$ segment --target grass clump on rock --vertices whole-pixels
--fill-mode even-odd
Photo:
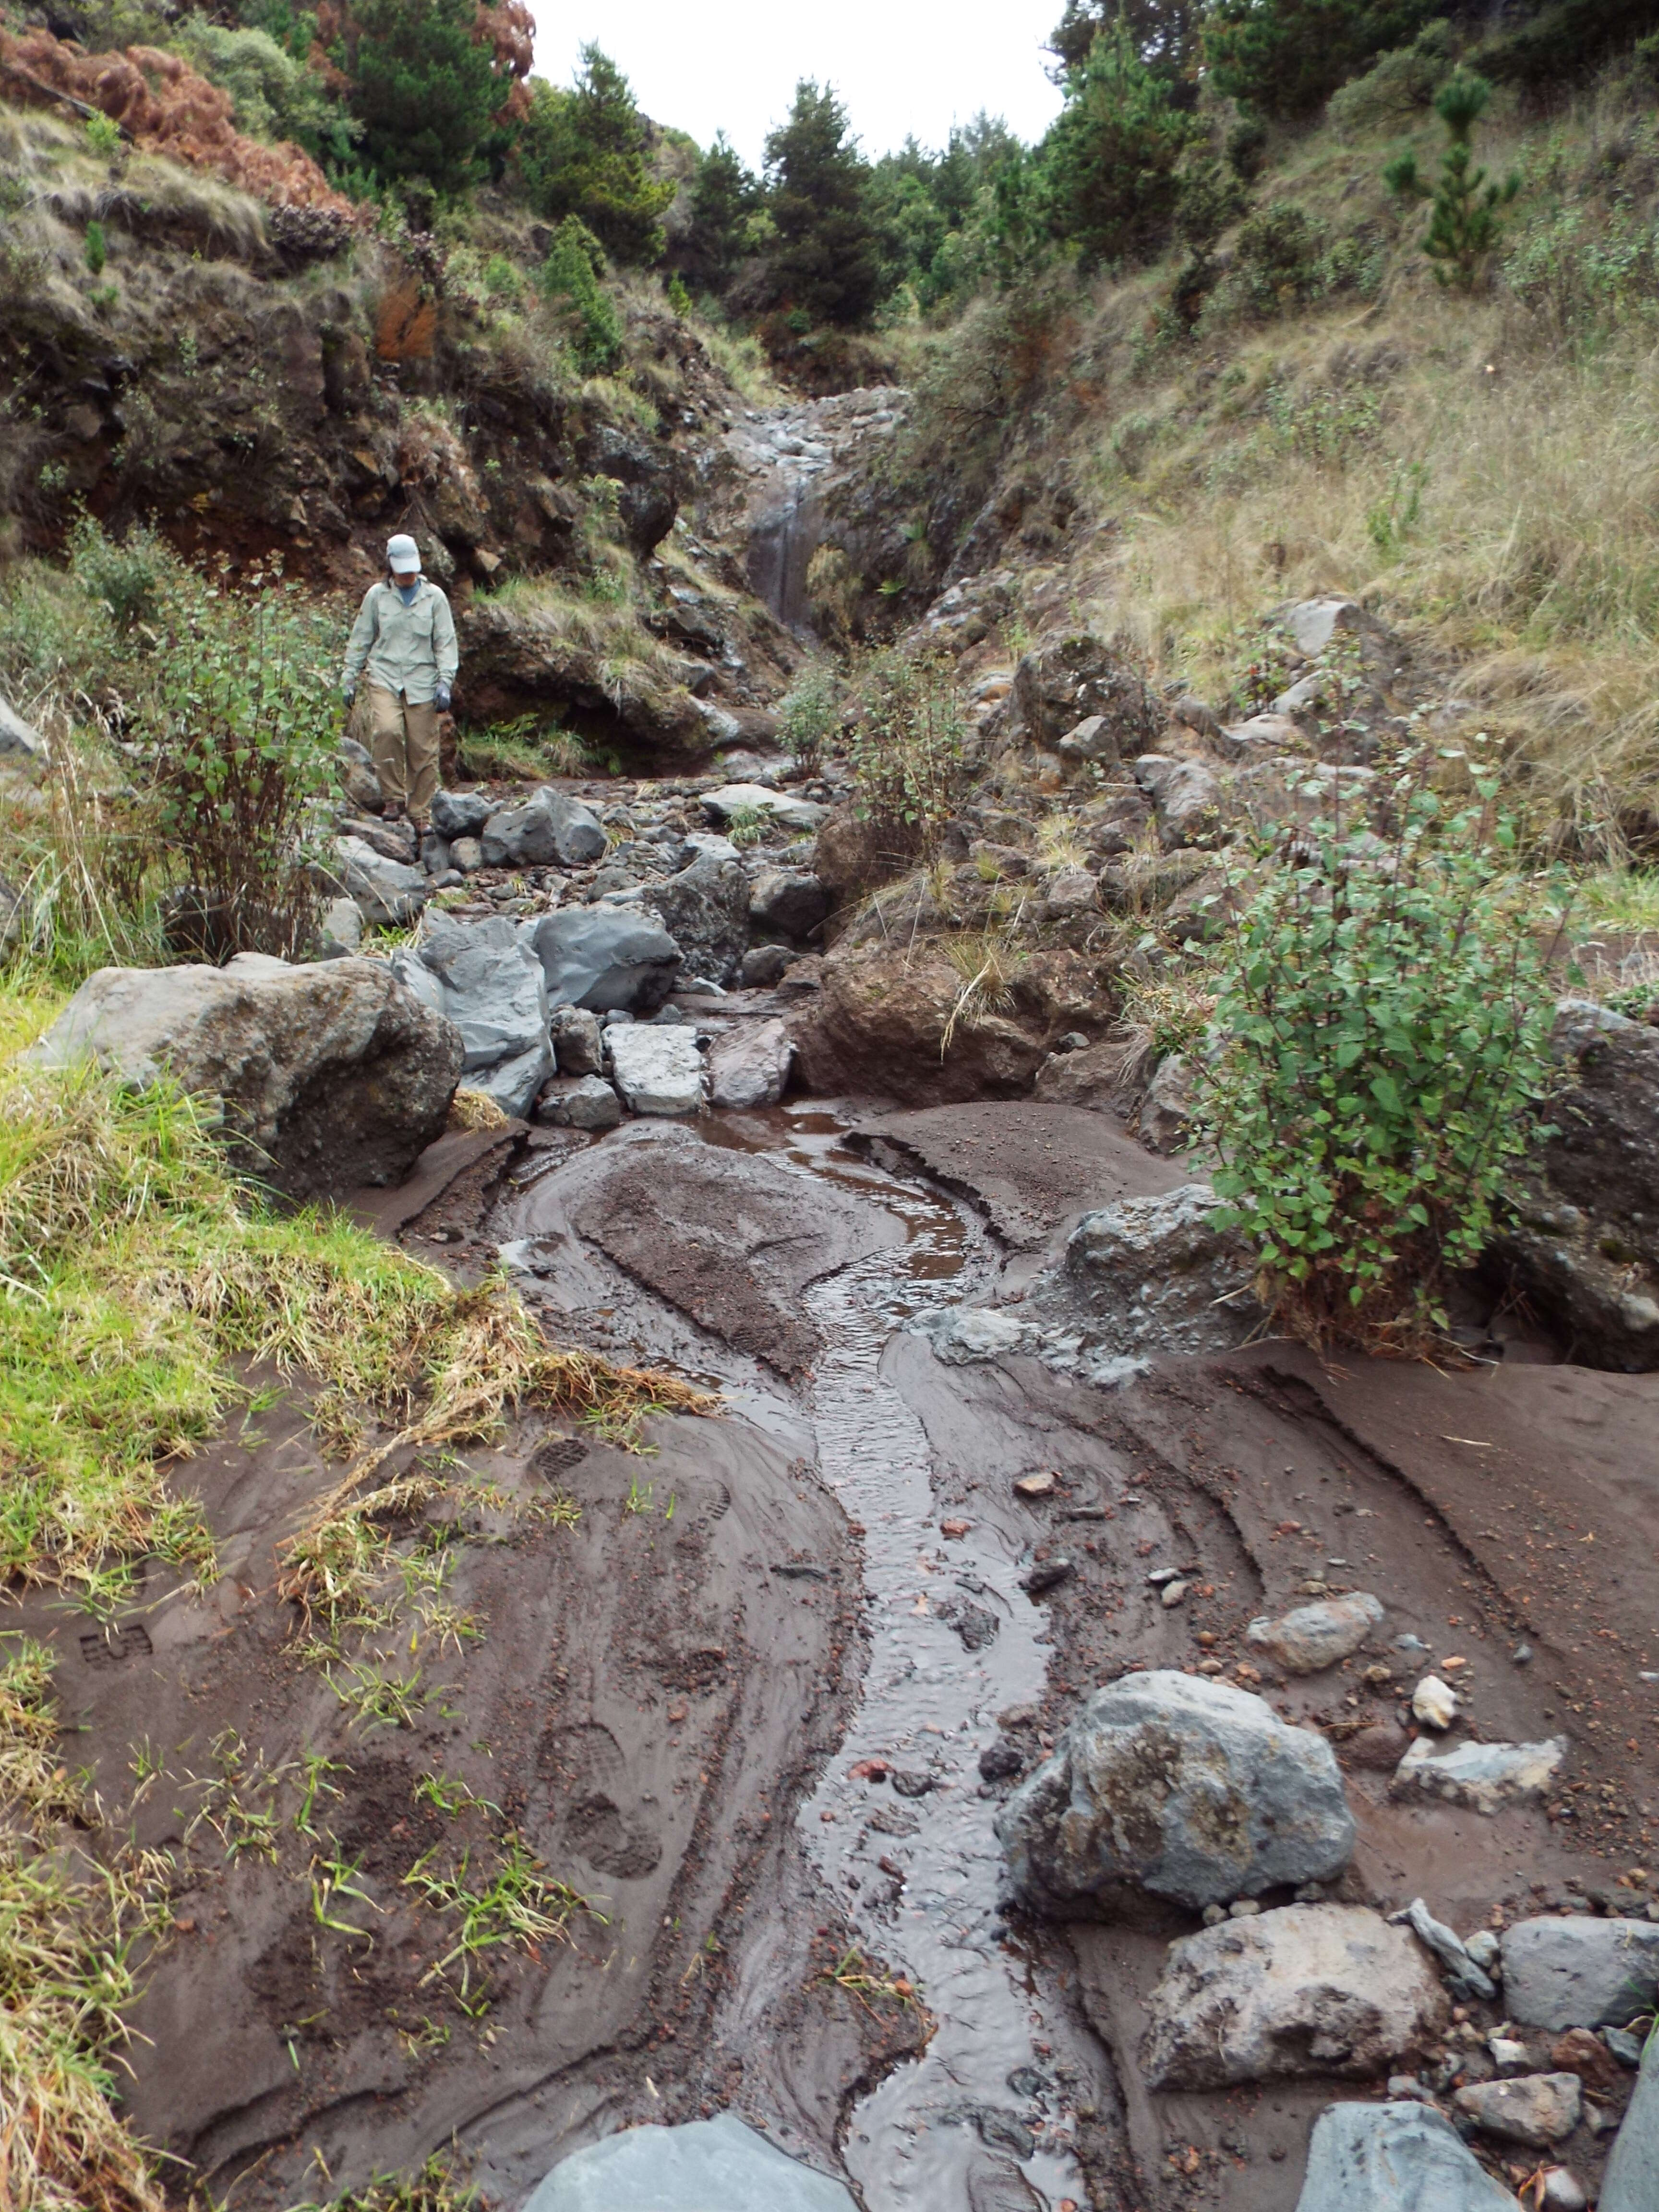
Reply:
[[[1494,781],[1477,774],[1474,798],[1448,811],[1421,762],[1403,766],[1388,799],[1392,830],[1384,837],[1334,811],[1269,843],[1272,866],[1244,914],[1221,969],[1215,1021],[1221,1043],[1200,1070],[1199,1121],[1221,1157],[1213,1181],[1224,1202],[1217,1224],[1243,1232],[1260,1258],[1259,1291],[1277,1326],[1311,1342],[1414,1356],[1443,1337],[1448,1278],[1477,1261],[1502,1206],[1509,1172],[1534,1141],[1549,1083],[1547,1040],[1554,1010],[1537,934],[1540,910],[1512,875],[1512,831],[1492,810]]]

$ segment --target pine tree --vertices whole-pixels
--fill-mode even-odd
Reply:
[[[1414,155],[1407,151],[1386,167],[1383,177],[1391,191],[1401,198],[1431,198],[1430,223],[1422,242],[1441,284],[1470,294],[1480,281],[1502,230],[1498,210],[1516,196],[1521,179],[1514,173],[1500,185],[1488,180],[1486,169],[1473,166],[1472,129],[1489,103],[1492,88],[1485,79],[1468,70],[1458,70],[1442,88],[1433,105],[1449,134],[1440,176],[1432,191],[1419,175]]]
[[[665,240],[661,219],[677,189],[652,177],[648,164],[651,135],[624,76],[597,46],[588,45],[581,51],[581,67],[573,88],[563,92],[541,80],[532,82],[530,107],[515,148],[514,172],[523,194],[539,212],[556,222],[574,214],[619,261],[649,265],[662,258]]]
[[[678,272],[693,289],[719,294],[730,281],[745,250],[750,222],[759,202],[759,185],[721,131],[700,161],[690,194],[690,224],[676,244],[674,257]]]
[[[1203,18],[1201,40],[1207,87],[1276,118],[1307,115],[1380,52],[1410,41],[1430,17],[1441,10],[1435,0],[1214,0]]]
[[[511,88],[498,72],[490,47],[478,40],[476,0],[353,0],[340,58],[350,82],[349,106],[362,126],[360,157],[372,173],[390,184],[423,183],[439,195],[458,194],[479,180],[504,145],[495,121]]]
[[[1080,247],[1085,262],[1115,259],[1158,244],[1167,234],[1179,189],[1176,169],[1191,134],[1191,121],[1173,106],[1167,84],[1140,59],[1127,27],[1121,21],[1097,37],[1084,65],[1067,77],[1066,106],[1048,136],[1042,151],[1052,230],[1055,237]]]
[[[769,208],[779,241],[769,258],[769,286],[775,304],[799,312],[813,321],[853,326],[866,319],[879,297],[881,277],[878,243],[866,202],[868,169],[849,133],[846,112],[831,88],[803,79],[798,85],[789,118],[770,133],[766,143]]]

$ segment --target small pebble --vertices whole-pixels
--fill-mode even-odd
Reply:
[[[1185,1582],[1175,1581],[1168,1583],[1162,1589],[1161,1601],[1164,1608],[1170,1609],[1179,1606],[1188,1594],[1190,1585]]]
[[[1512,1662],[1518,1666],[1524,1666],[1530,1663],[1534,1656],[1532,1647],[1528,1644],[1523,1642],[1517,1645],[1512,1655]]]
[[[1546,2170],[1543,2178],[1542,2195],[1540,2200],[1540,2212],[1583,2212],[1589,2202],[1585,2191],[1570,2170],[1561,2166]]]
[[[1212,1903],[1204,1908],[1202,1917],[1205,1926],[1215,1926],[1224,1921],[1228,1916],[1226,1911],[1218,1904]]]
[[[1459,1699],[1449,1686],[1435,1675],[1427,1675],[1419,1683],[1413,1694],[1411,1706],[1413,1715],[1420,1723],[1438,1730],[1443,1730],[1450,1726],[1459,1710]]]
[[[1262,1909],[1259,1900],[1255,1899],[1240,1899],[1231,1903],[1227,1908],[1228,1917],[1233,1918],[1242,1918],[1259,1916]]]

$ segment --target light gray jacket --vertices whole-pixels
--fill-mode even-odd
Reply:
[[[383,579],[367,592],[349,640],[343,675],[343,688],[354,689],[366,665],[369,683],[401,696],[411,705],[431,702],[438,684],[452,684],[459,666],[459,654],[453,615],[444,592],[422,575],[411,603],[406,607],[396,588]]]

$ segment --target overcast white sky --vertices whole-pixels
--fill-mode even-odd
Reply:
[[[912,132],[927,145],[942,146],[951,127],[987,107],[1028,140],[1039,137],[1060,106],[1060,95],[1045,74],[1042,45],[1064,9],[1061,0],[530,0],[538,21],[536,72],[560,84],[568,82],[584,42],[596,41],[624,69],[641,108],[658,121],[688,131],[705,148],[721,126],[748,164],[759,166],[766,131],[787,112],[797,80],[805,76],[835,84],[866,153],[873,157],[897,147]]]

